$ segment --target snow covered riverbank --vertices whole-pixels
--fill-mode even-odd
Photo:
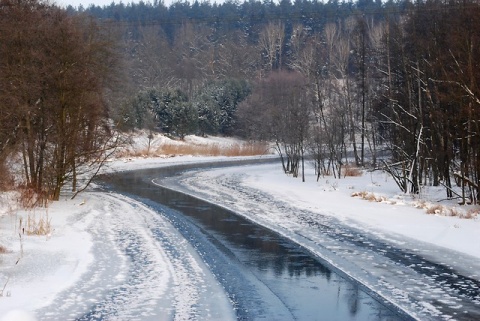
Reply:
[[[180,319],[192,314],[210,319],[234,318],[233,311],[225,295],[194,250],[186,244],[170,225],[141,204],[118,195],[95,192],[86,192],[73,201],[66,197],[50,206],[47,210],[35,209],[35,216],[47,215],[53,229],[50,236],[22,236],[21,241],[18,232],[18,217],[32,213],[17,211],[1,217],[2,243],[9,252],[1,255],[0,275],[4,294],[0,299],[0,317],[13,309],[27,310],[41,319],[61,320],[66,315],[72,316],[81,311],[84,304],[96,304],[103,290],[119,288],[118,295],[111,298],[111,302],[126,297],[137,299],[128,301],[124,311],[113,311],[119,319],[131,319],[130,311],[143,311],[136,318],[158,320],[158,315],[175,315]],[[315,220],[315,216],[304,217],[305,212],[334,217],[347,225],[373,233],[379,237],[411,247],[416,250],[415,240],[427,244],[438,245],[445,251],[431,250],[428,255],[446,262],[470,277],[478,279],[480,250],[478,220],[426,214],[424,209],[414,208],[423,202],[399,195],[393,182],[383,174],[371,174],[343,179],[323,178],[317,183],[310,175],[305,183],[282,174],[279,165],[264,165],[252,168],[227,168],[187,175],[184,184],[192,192],[214,202],[225,204],[242,213],[251,210],[254,197],[268,196],[297,210],[282,212],[283,216],[272,216],[267,203],[258,202],[252,218],[293,238],[299,229],[305,229],[305,223]],[[178,158],[118,161],[111,164],[111,171],[160,166],[189,162],[203,162],[227,158],[182,157]],[[128,283],[136,259],[151,262],[135,285]],[[383,202],[372,202],[352,197],[351,193],[364,191],[385,197]],[[399,296],[407,294],[409,290],[392,283]],[[153,226],[166,234],[159,238],[149,233]],[[42,309],[50,304],[59,304],[55,314]],[[142,251],[128,254],[128,247],[133,244]],[[458,257],[453,250],[463,253],[468,256]],[[452,316],[437,314],[444,319]],[[381,273],[381,269],[377,267],[376,274]]]
[[[208,195],[212,197],[223,191],[218,184],[233,177],[241,175],[241,180],[236,183],[265,192],[284,202],[292,205],[297,208],[320,212],[354,224],[360,223],[366,228],[377,231],[397,234],[457,251],[480,258],[480,217],[465,219],[458,216],[450,216],[440,212],[442,204],[445,212],[452,209],[462,215],[467,210],[450,202],[435,202],[443,197],[432,187],[418,197],[401,194],[392,179],[386,173],[380,172],[366,173],[362,176],[337,179],[330,177],[323,177],[317,182],[312,170],[307,176],[306,182],[282,174],[280,164],[258,166],[254,168],[249,167],[247,172],[237,168],[228,168],[202,172],[197,174],[184,183],[201,194]],[[376,200],[366,200],[352,195],[365,193],[376,196]],[[438,207],[437,213],[427,214],[429,207]],[[235,200],[235,207],[240,208],[239,200]]]
[[[2,294],[0,298],[0,320],[23,320],[27,314],[34,320],[64,320],[81,316],[87,306],[100,305],[97,317],[108,311],[117,320],[154,320],[187,319],[192,315],[211,320],[225,320],[234,319],[233,309],[224,292],[195,251],[167,221],[140,203],[116,194],[89,191],[83,193],[73,200],[69,200],[71,195],[64,195],[60,201],[52,203],[47,209],[38,208],[31,211],[11,209],[4,215],[0,216],[0,241],[7,251],[0,255],[0,278]],[[121,162],[112,163],[108,171],[194,162],[204,162],[212,158],[179,157],[175,158]],[[39,236],[25,234],[19,226],[21,217],[23,228],[29,218],[38,222],[42,219],[51,223],[51,234]],[[104,296],[109,292],[114,294],[106,302]],[[136,261],[149,262],[136,266]],[[109,309],[108,305],[115,306],[117,310]],[[226,159],[218,156],[217,160]]]
[[[480,248],[478,232],[480,227],[478,219],[464,219],[436,214],[427,214],[429,207],[438,205],[399,194],[393,181],[383,173],[379,172],[336,180],[326,176],[317,183],[312,173],[305,183],[282,174],[279,163],[255,166],[224,168],[206,171],[189,172],[182,176],[157,182],[195,195],[226,207],[297,242],[362,284],[421,320],[452,319],[474,319],[479,316],[480,306],[479,284]],[[366,194],[375,195],[376,201],[368,201],[351,195]],[[454,209],[453,204],[444,204],[443,209]],[[436,196],[431,189],[430,197]]]

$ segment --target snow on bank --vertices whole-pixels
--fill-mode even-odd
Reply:
[[[68,202],[57,202],[47,209],[37,209],[29,211],[16,210],[12,213],[0,217],[0,236],[2,245],[7,249],[7,253],[0,255],[0,279],[3,295],[0,299],[0,316],[10,310],[21,309],[31,311],[51,303],[56,294],[69,287],[85,272],[92,262],[93,258],[90,252],[92,240],[87,228],[90,222],[87,217],[82,217],[82,209],[77,200]],[[31,236],[23,232],[29,217],[37,222],[42,219],[51,221],[52,232],[48,235]],[[20,219],[23,223],[20,228]]]
[[[260,153],[271,153],[273,149],[269,150],[268,145],[257,143],[248,142],[230,137],[224,137],[187,135],[182,139],[172,139],[162,134],[154,134],[143,131],[138,131],[128,135],[124,135],[121,139],[124,143],[115,152],[116,157],[126,158],[131,157],[155,157],[168,158],[181,155],[210,156],[217,156],[222,155],[233,156],[241,154],[247,154],[254,155]]]
[[[230,209],[295,241],[354,279],[419,320],[454,319],[461,309],[478,311],[479,297],[467,298],[452,293],[460,292],[444,285],[445,281],[440,275],[452,276],[452,284],[468,282],[474,292],[478,283],[458,278],[457,272],[469,279],[480,280],[479,220],[426,214],[425,209],[418,209],[419,201],[404,195],[399,195],[394,182],[383,173],[377,172],[362,176],[337,179],[326,177],[317,182],[312,172],[308,175],[306,183],[282,174],[280,163],[255,166],[222,168],[205,171],[193,171],[180,176],[155,182],[175,189],[179,189]],[[378,201],[370,202],[350,195],[366,192],[373,193]],[[419,272],[425,269],[435,269],[435,262],[430,265],[422,260],[436,262],[447,268],[430,273]],[[377,247],[378,241],[385,242],[383,246]],[[392,253],[393,259],[383,253]],[[356,246],[356,241],[366,246]],[[395,257],[396,253],[406,258]]]
[[[16,209],[8,202],[0,203],[0,242],[9,252],[0,256],[0,290],[4,294],[0,299],[0,321],[7,312],[18,309],[36,314],[49,312],[48,316],[42,315],[42,319],[61,320],[66,315],[76,315],[85,311],[85,304],[95,304],[103,309],[113,302],[99,302],[103,291],[113,291],[112,301],[126,295],[132,305],[125,305],[125,311],[115,311],[120,318],[130,318],[129,311],[144,313],[142,319],[159,319],[159,315],[187,316],[191,313],[210,319],[234,318],[231,307],[223,292],[194,251],[169,224],[142,205],[114,194],[87,192],[79,195],[76,200],[63,199],[50,205],[48,209],[36,209],[30,212]],[[266,165],[248,169],[221,169],[199,173],[201,179],[192,184],[210,200],[214,199],[219,187],[212,182],[242,174],[241,184],[264,192],[297,208],[333,216],[347,224],[369,230],[385,238],[395,235],[395,241],[401,241],[405,237],[432,244],[480,258],[480,223],[478,217],[469,220],[436,214],[428,215],[425,210],[416,208],[425,202],[400,194],[392,179],[380,172],[367,173],[362,176],[337,179],[326,177],[316,181],[310,168],[305,184],[282,173],[279,165]],[[104,170],[109,172],[181,164],[246,158],[176,156],[160,158],[126,158],[109,162]],[[146,254],[142,259],[155,263],[156,268],[150,265],[141,265],[144,275],[139,284],[131,285],[126,293],[118,287],[127,280],[133,264],[127,251],[130,245]],[[26,220],[29,215],[50,220],[52,229],[51,235],[35,236],[19,235],[19,220],[21,216]],[[379,202],[370,202],[350,195],[355,192],[368,192],[384,198]],[[455,263],[464,266],[473,278],[480,278],[474,261],[469,268],[464,261]],[[422,193],[425,199],[433,200],[436,196],[433,188]],[[139,238],[120,238],[120,231],[129,231]],[[273,219],[270,224],[280,224],[288,230],[289,221]],[[153,229],[164,231],[165,235],[160,238],[151,233]],[[47,308],[50,304],[57,307],[54,312]],[[455,204],[449,203],[446,208],[455,208]],[[218,140],[217,144],[229,144],[223,140]],[[217,191],[205,193],[211,187]],[[242,204],[231,204],[241,209]]]
[[[233,310],[225,294],[196,253],[170,225],[153,212],[143,208],[141,204],[129,204],[119,196],[106,197],[99,193],[81,193],[74,201],[69,199],[71,195],[64,195],[60,201],[50,204],[47,209],[20,210],[15,200],[18,196],[14,193],[0,193],[0,253],[0,271],[0,320],[16,320],[31,314],[42,315],[41,319],[64,320],[65,315],[78,315],[85,311],[87,304],[103,304],[103,310],[111,303],[97,303],[98,298],[103,290],[118,291],[115,287],[125,280],[133,255],[126,247],[129,240],[119,238],[114,232],[131,230],[133,235],[142,235],[142,242],[135,241],[133,246],[140,247],[159,268],[153,272],[163,280],[155,280],[158,287],[152,290],[145,274],[142,285],[136,285],[136,292],[128,293],[136,297],[130,299],[138,303],[136,307],[125,306],[133,311],[143,306],[138,301],[151,302],[148,308],[143,307],[142,319],[162,319],[158,314],[167,319],[174,314],[178,318],[188,318],[189,313],[208,319],[233,319]],[[165,145],[177,145],[214,146],[226,148],[242,143],[232,138],[206,138],[187,136],[184,141],[174,141],[162,135],[154,135],[150,142],[147,133],[136,133],[131,138],[129,144],[120,149],[120,154],[135,155],[111,160],[107,162],[102,172],[111,172],[183,164],[240,159],[244,157],[202,157],[166,155],[149,159],[142,154],[150,146],[153,151]],[[29,219],[37,224],[42,220],[50,223],[51,232],[41,236],[29,235],[24,230]],[[144,235],[155,228],[164,232],[163,239],[158,235]],[[142,298],[140,294],[142,286],[151,291]],[[176,244],[170,244],[165,240],[177,240]],[[121,312],[115,310],[116,316],[122,316]],[[52,313],[51,305],[57,306]],[[130,318],[124,313],[123,318]]]
[[[214,147],[219,150],[228,150],[233,147],[238,147],[245,146],[245,142],[235,138],[225,137],[217,137],[213,136],[203,137],[192,135],[185,136],[184,140],[174,140],[160,134],[153,135],[150,141],[148,132],[141,131],[124,140],[130,141],[122,147],[118,149],[117,154],[119,156],[108,161],[101,172],[114,172],[144,168],[163,167],[171,165],[201,163],[214,161],[237,160],[248,158],[254,158],[259,156],[201,156],[170,154],[157,154],[164,151],[161,147],[170,146],[189,146],[193,148],[189,149],[194,152],[196,147],[206,147],[199,150],[208,154],[209,150],[208,147]],[[273,149],[265,151],[264,157],[272,156]],[[150,149],[150,155],[146,152]]]
[[[196,173],[186,184],[201,194],[211,197],[220,189],[216,181],[237,175],[242,175],[239,183],[267,193],[280,200],[297,208],[332,216],[351,225],[361,225],[365,228],[375,231],[403,236],[432,244],[480,258],[480,217],[476,215],[469,219],[461,218],[467,210],[478,211],[477,206],[459,207],[453,202],[444,202],[438,203],[434,200],[443,198],[436,189],[426,187],[421,198],[411,196],[400,193],[398,188],[392,178],[386,173],[379,171],[365,173],[361,176],[336,179],[332,177],[323,177],[317,182],[312,170],[306,174],[306,181],[302,182],[300,178],[295,179],[290,176],[282,174],[280,164],[268,164],[249,167],[247,171],[237,168],[223,168]],[[439,213],[433,214],[427,214],[428,207],[434,207],[440,204],[446,209],[452,209],[461,216],[447,216]],[[351,196],[365,193],[377,196],[377,200],[369,200]]]
[[[0,242],[9,252],[0,256],[0,279],[3,295],[0,299],[0,320],[17,320],[22,313],[29,313],[43,320],[66,320],[80,316],[93,310],[95,316],[114,316],[120,320],[154,320],[187,319],[192,315],[211,320],[234,320],[233,308],[224,291],[195,251],[173,227],[160,215],[139,203],[119,195],[96,192],[85,192],[72,201],[67,194],[58,202],[53,203],[46,209],[37,209],[30,211],[14,210],[0,218]],[[19,224],[21,216],[23,221],[35,215],[36,220],[44,218],[51,222],[52,234],[41,236],[25,235]]]
[[[317,183],[312,174],[308,176],[306,182],[302,183],[300,179],[293,179],[285,175],[278,175],[278,170],[261,168],[254,172],[249,172],[249,177],[245,180],[245,184],[265,191],[288,203],[294,204],[298,207],[334,216],[339,219],[364,225],[373,230],[400,235],[457,251],[480,258],[480,221],[477,217],[473,219],[463,219],[458,217],[435,214],[427,214],[424,205],[429,200],[442,198],[432,187],[430,191],[424,191],[425,200],[420,200],[411,196],[400,193],[392,178],[387,174],[380,171],[365,174],[360,177],[349,177],[335,180],[331,177],[321,178]],[[384,196],[381,201],[371,201],[351,196],[355,192],[368,192],[378,196]],[[455,204],[451,202],[443,205],[448,208],[456,208]],[[465,209],[457,209],[459,214]]]

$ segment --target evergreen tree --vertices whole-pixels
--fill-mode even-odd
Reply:
[[[239,103],[245,99],[250,94],[250,87],[247,81],[243,80],[229,79],[212,82],[208,84],[201,90],[201,94],[195,99],[195,105],[198,111],[199,130],[202,135],[209,134],[215,134],[230,135],[234,132],[236,124],[236,111]]]

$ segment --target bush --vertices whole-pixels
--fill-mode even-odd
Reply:
[[[362,172],[359,168],[348,165],[346,165],[342,168],[343,176],[346,177],[357,177],[362,176],[363,173]]]
[[[13,189],[14,181],[13,176],[8,169],[5,163],[0,161],[0,191],[4,191]]]

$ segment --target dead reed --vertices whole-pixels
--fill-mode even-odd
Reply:
[[[342,172],[344,177],[359,177],[363,175],[362,171],[357,167],[349,165],[346,165],[342,167]]]
[[[169,143],[163,144],[157,148],[148,150],[147,148],[135,150],[125,150],[117,154],[117,157],[156,157],[189,155],[196,156],[225,156],[229,157],[242,156],[253,156],[266,154],[268,150],[268,145],[265,143],[254,142],[250,143],[241,143],[225,146],[218,144],[207,144],[203,145],[199,144],[189,144],[180,142],[178,143]]]

